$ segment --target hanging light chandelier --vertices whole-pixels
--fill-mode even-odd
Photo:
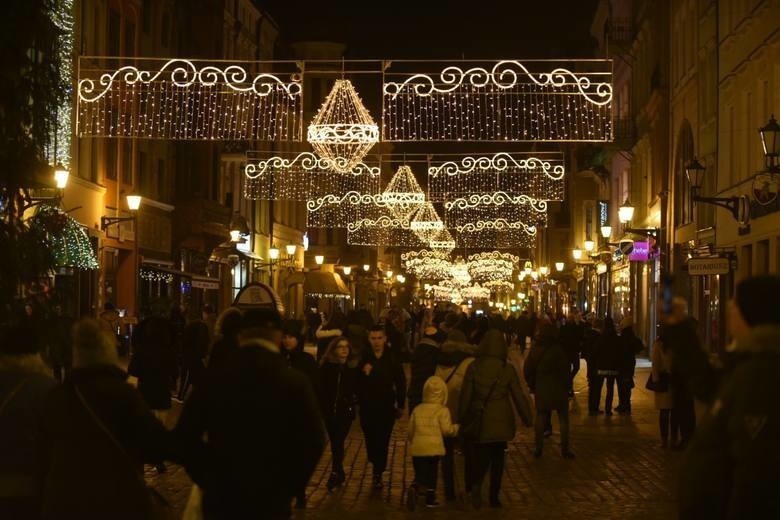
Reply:
[[[448,253],[452,251],[456,246],[455,241],[448,229],[445,228],[435,231],[432,238],[428,241],[428,245],[431,249],[436,250],[444,251]]]
[[[463,298],[471,300],[489,300],[491,292],[489,288],[483,287],[478,283],[476,283],[471,286],[464,288],[461,292]]]
[[[514,255],[497,251],[492,251],[469,255],[468,260],[469,272],[474,280],[480,281],[493,280],[511,280],[513,271],[515,270],[519,262],[519,258]]]
[[[436,236],[437,232],[444,229],[444,225],[436,210],[431,202],[426,202],[413,212],[410,222],[410,229],[424,242],[428,242]]]
[[[389,182],[380,196],[380,201],[387,206],[394,215],[408,217],[425,202],[425,194],[419,184],[413,172],[409,166],[401,165],[398,169]]]
[[[350,172],[353,168],[379,140],[379,128],[364,105],[350,80],[338,79],[309,126],[307,134],[307,140],[319,156],[331,160],[335,170],[341,173]],[[346,162],[336,158],[347,158]]]
[[[405,270],[420,279],[441,279],[449,276],[452,265],[449,259],[449,254],[440,250],[421,250],[404,253],[400,256]]]
[[[462,257],[459,257],[453,264],[450,270],[451,277],[454,284],[460,287],[463,287],[467,285],[471,282],[471,276],[469,272],[469,267]]]

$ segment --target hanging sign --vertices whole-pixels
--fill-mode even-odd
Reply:
[[[723,274],[727,274],[730,270],[730,263],[728,258],[691,258],[688,262],[688,273],[692,276],[699,276]]]
[[[649,242],[645,241],[635,241],[633,244],[633,248],[629,255],[629,261],[642,262],[648,261],[650,257],[649,250]]]

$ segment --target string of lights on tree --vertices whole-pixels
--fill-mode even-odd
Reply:
[[[383,99],[383,140],[397,141],[611,141],[611,103],[612,97],[611,62],[604,60],[591,60],[586,72],[574,72],[560,65],[576,67],[576,63],[545,61],[520,62],[515,60],[504,60],[481,66],[466,67],[450,65],[432,73],[419,73],[420,67],[431,69],[430,63],[395,63],[384,72]]]
[[[524,195],[541,200],[563,200],[564,192],[564,170],[563,154],[559,152],[523,152],[511,153],[502,152],[491,155],[467,155],[456,161],[450,160],[436,163],[432,162],[428,169],[428,199],[434,201],[445,201],[474,194],[485,194],[501,192],[514,196]]]
[[[74,31],[73,0],[57,0],[53,4],[51,18],[59,32],[57,40],[57,53],[58,71],[61,83],[66,86],[66,91],[62,101],[56,109],[56,123],[53,127],[47,148],[47,156],[50,164],[60,164],[66,167],[70,166],[71,153],[70,144],[72,133],[72,117],[73,51]]]
[[[74,219],[56,207],[44,204],[38,207],[36,213],[30,220],[30,225],[45,231],[49,239],[56,266],[61,267],[71,267],[83,270],[91,270],[98,269],[99,265],[91,242],[84,228]]]
[[[300,141],[302,137],[302,77],[293,64],[282,62],[261,64],[254,62],[208,62],[184,59],[159,60],[155,59],[133,60],[133,64],[111,70],[105,64],[105,58],[83,57],[79,61],[79,75],[77,95],[77,132],[79,137],[128,137],[181,140],[195,139],[228,140]],[[262,71],[272,64],[289,71],[273,73]]]

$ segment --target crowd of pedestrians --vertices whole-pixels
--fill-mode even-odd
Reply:
[[[581,358],[586,362],[589,416],[631,414],[637,355],[646,350],[627,317],[617,325],[610,317],[571,315],[468,316],[457,309],[388,310],[376,324],[365,310],[285,321],[274,309],[227,309],[217,318],[209,308],[196,318],[176,307],[166,316],[148,314],[135,329],[126,372],[108,308],[99,318],[70,323],[53,311],[49,329],[40,326],[29,311],[18,323],[0,328],[0,510],[6,518],[164,518],[166,501],[144,483],[144,464],[165,472],[165,461],[183,465],[194,483],[187,510],[205,518],[289,518],[293,506],[306,507],[306,487],[327,443],[332,457],[327,489],[336,493],[348,479],[351,468],[345,466],[345,445],[357,419],[372,472],[371,488],[383,489],[392,435],[399,417],[409,416],[406,434],[415,479],[406,491],[406,507],[436,507],[440,472],[446,502],[465,495],[476,509],[483,506],[483,483],[487,478],[488,506],[498,509],[508,443],[517,436],[517,420],[534,431],[533,457],[542,458],[554,411],[559,423],[561,459],[574,459],[569,411]],[[652,367],[644,386],[654,394],[662,447],[687,451],[680,477],[680,510],[683,518],[769,517],[767,511],[778,512],[775,469],[780,461],[780,409],[771,389],[780,366],[780,314],[770,302],[780,290],[780,278],[767,276],[742,281],[729,308],[732,344],[715,365],[701,345],[683,299],[674,299],[670,312],[662,313],[658,339],[650,350]],[[183,402],[177,422],[166,416],[174,401]],[[696,425],[696,402],[708,409],[703,422]],[[308,340],[317,345],[311,354],[304,348]],[[456,478],[456,467],[464,467],[462,478]],[[138,380],[134,386],[128,383],[128,373]]]

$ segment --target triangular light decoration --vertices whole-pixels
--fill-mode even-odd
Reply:
[[[425,202],[425,194],[421,188],[414,174],[409,166],[401,165],[398,169],[387,185],[380,197],[380,201],[389,207],[391,212],[400,218],[401,216],[408,217]]]
[[[431,202],[426,202],[415,210],[410,220],[410,228],[423,242],[427,242],[436,236],[437,232],[444,229],[444,224],[440,218],[436,210]]]
[[[435,231],[434,236],[428,241],[428,245],[432,250],[443,251],[449,253],[456,247],[456,243],[448,229],[445,228]]]
[[[334,169],[341,173],[348,173],[379,140],[379,129],[361,100],[350,80],[338,79],[309,126],[307,136],[308,141],[319,156],[333,160]],[[336,158],[347,158],[346,163]]]

